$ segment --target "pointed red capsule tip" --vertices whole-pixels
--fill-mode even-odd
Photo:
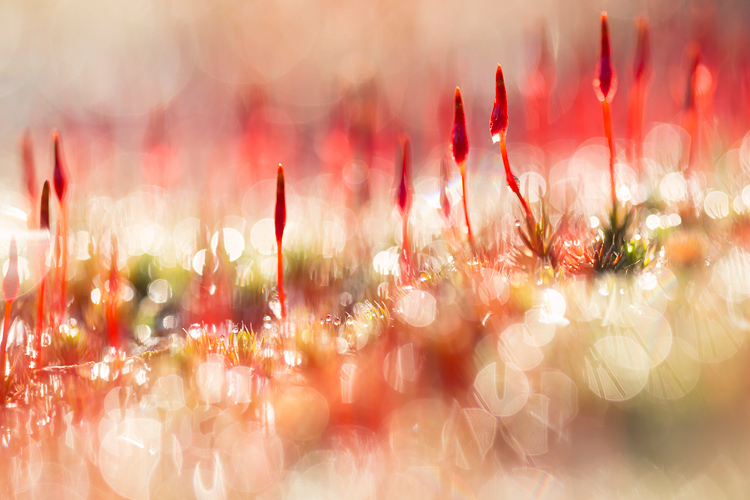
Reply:
[[[276,195],[275,218],[275,232],[277,243],[282,240],[286,222],[285,182],[283,165],[279,164],[277,172],[277,186]]]
[[[634,61],[634,76],[636,80],[640,81],[646,76],[650,70],[650,31],[648,19],[644,17],[640,17],[636,22],[637,34],[636,53]]]
[[[409,137],[404,137],[401,142],[402,156],[402,163],[399,182],[396,192],[396,202],[402,214],[406,212],[410,207],[412,199],[411,172],[411,147]]]
[[[9,249],[9,255],[8,268],[3,280],[3,294],[6,301],[15,300],[19,294],[20,286],[20,280],[18,270],[18,254],[15,236],[12,236]]]
[[[451,136],[451,150],[454,161],[459,164],[464,163],[468,155],[469,147],[468,139],[466,131],[466,123],[464,110],[464,106],[460,89],[456,87],[454,98],[455,107],[454,120]]]
[[[595,77],[593,84],[597,98],[601,101],[611,102],[614,96],[616,89],[616,78],[611,60],[609,32],[606,12],[602,12],[601,19],[601,48],[599,61],[596,68]]]
[[[68,185],[68,175],[63,152],[60,134],[57,130],[52,133],[53,142],[54,166],[53,181],[55,193],[59,201],[62,203],[67,193]]]
[[[49,181],[45,180],[43,187],[41,196],[40,211],[40,229],[45,230],[50,230],[50,219],[49,204],[50,188]]]
[[[499,63],[496,70],[495,83],[495,100],[489,124],[490,131],[494,144],[507,134],[508,124],[507,95],[502,68]]]

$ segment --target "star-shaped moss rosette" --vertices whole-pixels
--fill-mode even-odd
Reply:
[[[636,214],[631,210],[621,210],[617,212],[623,214],[622,219],[610,220],[598,234],[594,240],[588,258],[590,269],[595,273],[611,273],[631,274],[644,269],[654,262],[658,246],[645,236],[632,231],[633,220]]]

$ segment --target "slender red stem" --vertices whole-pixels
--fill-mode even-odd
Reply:
[[[610,173],[611,195],[613,207],[616,207],[617,198],[616,193],[615,161],[615,153],[612,130],[609,103],[607,100],[602,100],[602,106],[604,127],[609,149],[609,167]]]
[[[282,239],[277,239],[277,263],[278,285],[278,294],[280,305],[282,321],[286,319],[286,311],[285,296],[283,280],[283,264],[282,243]]]
[[[459,163],[462,182],[462,193],[463,205],[465,216],[465,220],[467,228],[468,240],[473,252],[475,249],[475,244],[472,231],[468,212],[466,190],[466,169],[465,160]]]
[[[112,297],[112,291],[110,291],[110,298],[107,307],[107,326],[109,347],[116,349],[119,347],[119,333],[116,297]]]
[[[516,195],[520,201],[524,210],[527,220],[530,225],[530,229],[534,227],[536,222],[527,200],[522,195],[517,182],[511,171],[507,150],[507,144],[504,135],[500,139],[500,144],[502,157],[506,174],[506,179],[510,188]]]
[[[3,331],[2,343],[0,345],[0,381],[4,381],[5,379],[7,359],[7,345],[9,333],[12,306],[15,300],[6,300],[5,305]]]
[[[110,272],[108,281],[109,287],[109,292],[106,312],[106,316],[109,346],[115,349],[119,349],[119,311],[118,307],[119,297],[119,290],[120,286],[118,270],[118,259],[117,244],[114,237],[112,239],[112,250],[110,262]]]
[[[68,214],[67,205],[63,202],[61,202],[61,246],[60,283],[60,287],[59,310],[58,314],[59,318],[63,318],[66,310],[66,288],[67,280],[66,276],[68,261]]]

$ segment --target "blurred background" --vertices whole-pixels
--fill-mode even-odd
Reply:
[[[270,492],[259,498],[310,498],[317,483],[320,497],[449,498],[419,490],[420,484],[464,498],[582,498],[666,498],[745,498],[747,470],[750,304],[750,217],[750,3],[746,0],[467,0],[317,0],[32,0],[0,2],[0,258],[13,235],[35,225],[36,192],[25,187],[19,138],[30,130],[36,162],[35,187],[52,174],[50,131],[60,130],[70,175],[70,265],[65,269],[72,302],[50,350],[62,366],[84,358],[90,371],[71,372],[68,383],[91,382],[83,396],[66,387],[57,411],[20,405],[0,420],[3,444],[18,451],[6,467],[13,489],[37,496],[50,487],[107,498],[110,489],[126,498],[221,498],[220,492]],[[643,207],[640,235],[663,239],[671,268],[654,265],[621,288],[617,279],[561,280],[553,286],[519,270],[510,258],[518,213],[488,131],[496,64],[502,63],[508,88],[510,159],[535,210],[546,188],[554,214],[569,213],[585,223],[580,235],[597,229],[611,200],[601,110],[591,85],[599,56],[600,11],[608,11],[618,89],[612,105],[621,201]],[[277,256],[273,214],[277,163],[286,166],[288,219],[284,242],[287,289],[305,363],[293,349],[253,348],[253,358],[229,361],[215,332],[198,325],[214,309],[268,338],[275,338]],[[468,273],[469,252],[454,224],[461,216],[458,170],[450,162],[452,219],[440,213],[439,161],[446,154],[457,84],[465,97],[470,152],[468,208],[483,247],[498,260]],[[400,133],[413,139],[415,204],[410,214],[412,247],[431,277],[413,289],[398,285],[401,220],[390,195]],[[632,161],[629,124],[638,15],[651,25],[643,168]],[[126,363],[136,391],[121,385],[114,356],[101,357],[112,283],[120,287],[121,334],[135,355]],[[20,243],[25,295],[18,308],[28,312],[46,269],[32,251],[50,249],[46,234]],[[678,206],[689,194],[683,163],[685,144],[696,144],[696,175],[705,217],[682,223]],[[60,447],[26,441],[36,412],[55,426]],[[694,143],[683,124],[688,82],[695,85],[700,115]],[[28,360],[31,317],[17,322],[12,359]],[[154,347],[180,353],[162,361],[144,356]],[[691,75],[691,46],[700,46],[700,64]],[[59,205],[53,199],[51,226],[57,235]],[[96,426],[77,418],[87,411],[101,420]]]
[[[741,0],[579,1],[401,1],[279,0],[272,1],[124,0],[93,2],[74,0],[3,1],[1,5],[0,62],[0,180],[10,189],[19,189],[21,181],[18,139],[25,128],[32,130],[40,175],[51,174],[49,134],[54,127],[62,131],[74,184],[88,193],[118,195],[143,181],[163,185],[205,186],[223,192],[274,175],[275,164],[282,161],[296,178],[327,170],[335,172],[354,158],[377,168],[379,159],[393,161],[396,133],[406,130],[414,142],[416,169],[422,168],[420,160],[445,146],[452,121],[452,89],[460,84],[466,101],[471,145],[480,150],[492,144],[486,126],[492,104],[494,67],[502,62],[508,83],[511,124],[509,142],[575,143],[601,135],[601,118],[591,86],[598,50],[599,11],[609,11],[614,61],[619,77],[620,100],[614,106],[615,135],[624,136],[628,81],[632,81],[636,15],[648,16],[652,29],[653,74],[645,121],[670,121],[681,109],[688,66],[685,45],[699,41],[703,62],[711,71],[716,113],[747,107],[749,42],[750,4]],[[727,141],[737,140],[747,129],[746,113],[724,113]]]

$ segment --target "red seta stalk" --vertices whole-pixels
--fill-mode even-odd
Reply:
[[[7,345],[10,327],[12,306],[20,291],[20,280],[18,270],[18,255],[16,239],[12,237],[9,248],[9,261],[8,270],[3,280],[2,288],[5,304],[2,342],[0,344],[0,381],[4,381],[6,376],[7,356]]]
[[[413,191],[411,180],[411,147],[409,137],[403,137],[401,141],[402,157],[402,166],[400,171],[399,180],[396,191],[396,201],[402,220],[402,267],[404,280],[409,280],[411,277],[411,269],[410,246],[408,231],[409,216],[412,203]]]
[[[475,251],[475,245],[468,212],[466,192],[466,165],[469,149],[469,144],[466,129],[466,123],[463,100],[460,89],[456,87],[454,98],[454,121],[451,134],[451,152],[454,160],[459,167],[462,181],[462,196],[469,243],[473,251]]]
[[[66,305],[66,277],[68,257],[68,213],[67,200],[69,176],[63,153],[60,134],[57,130],[52,133],[53,143],[54,166],[53,181],[55,193],[59,203],[61,216],[61,226],[59,235],[61,239],[61,261],[59,271],[59,282],[58,319],[64,316]]]
[[[116,350],[119,349],[120,338],[119,337],[119,305],[120,285],[118,265],[118,259],[117,240],[113,233],[111,243],[112,247],[110,257],[110,261],[108,281],[108,286],[109,290],[106,308],[106,317],[108,340],[109,347]]]
[[[37,317],[35,332],[35,366],[37,369],[42,367],[42,337],[45,325],[45,305],[46,283],[47,279],[45,274],[41,280],[38,296]],[[50,231],[49,212],[49,202],[50,190],[49,181],[45,181],[42,190],[40,208],[40,230]]]
[[[277,172],[277,184],[276,195],[275,216],[274,220],[275,224],[275,233],[277,245],[277,256],[278,294],[280,305],[282,322],[286,317],[286,305],[283,278],[283,260],[282,245],[283,235],[286,223],[285,181],[283,165],[279,164]]]
[[[615,162],[615,153],[613,139],[611,120],[611,116],[609,102],[603,100],[602,105],[604,128],[609,150],[610,189],[611,191],[611,196],[613,207],[616,206],[616,202],[617,198],[616,193]]]
[[[515,193],[522,205],[530,229],[535,227],[536,222],[527,200],[522,196],[518,183],[510,168],[506,140],[509,121],[508,112],[507,95],[502,68],[499,63],[496,70],[495,83],[495,99],[492,113],[490,118],[489,127],[493,143],[500,143],[502,157],[506,176],[506,180],[510,189]]]
[[[601,47],[600,58],[596,68],[595,77],[593,84],[596,96],[601,103],[602,107],[605,135],[607,139],[609,150],[609,160],[611,196],[614,211],[617,203],[616,188],[615,165],[615,153],[612,130],[610,110],[610,105],[616,91],[617,81],[611,59],[609,32],[606,12],[602,12],[601,17]]]

